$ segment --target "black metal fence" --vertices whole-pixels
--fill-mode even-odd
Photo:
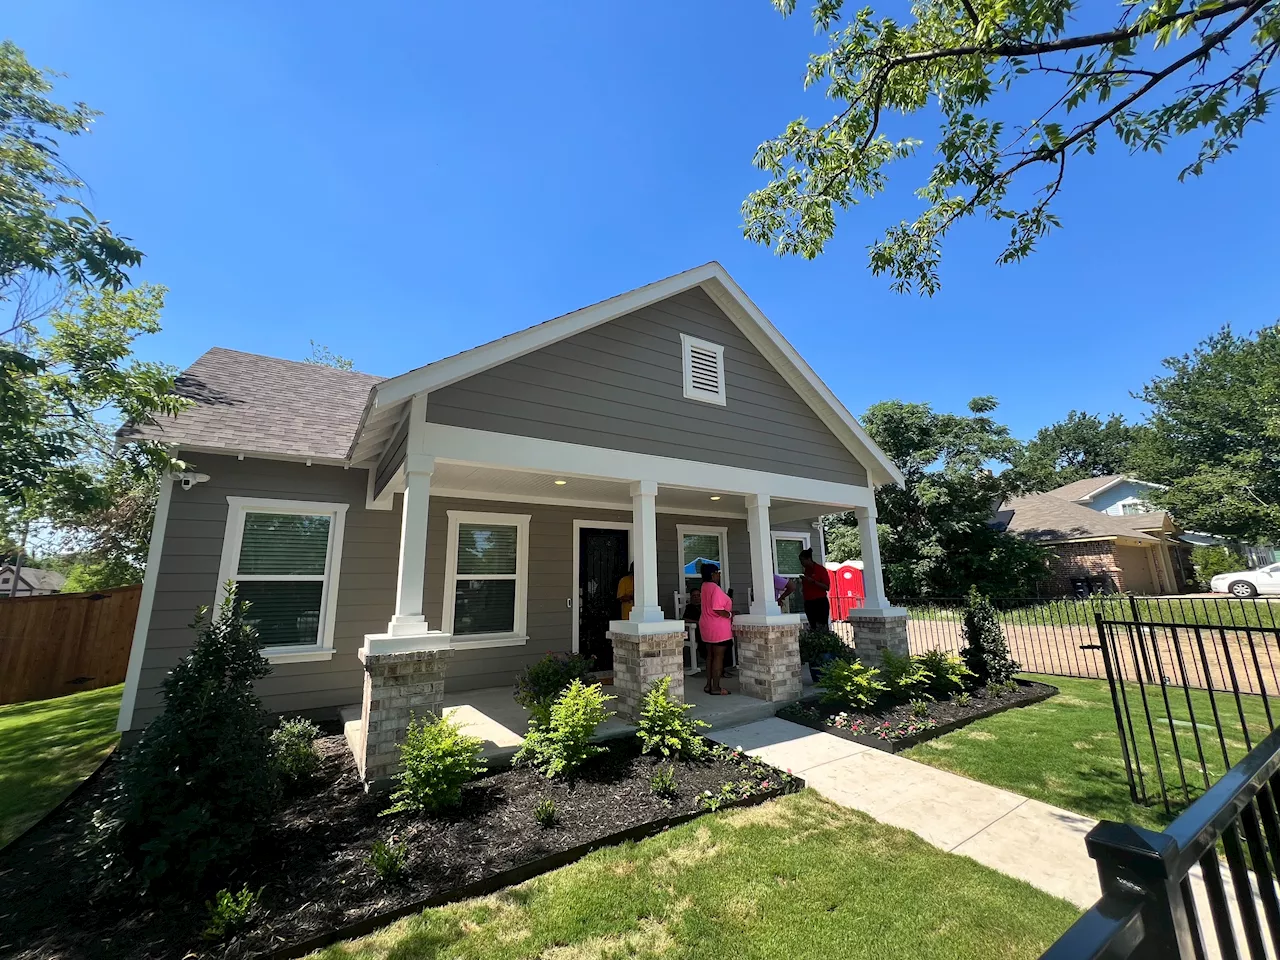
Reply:
[[[1216,956],[1227,958],[1280,956],[1280,906],[1275,879],[1280,875],[1280,817],[1277,813],[1276,792],[1280,787],[1280,730],[1268,734],[1245,758],[1160,834],[1136,826],[1104,821],[1091,830],[1085,842],[1097,866],[1103,896],[1042,956],[1042,960],[1081,960],[1085,958],[1176,958],[1195,960]]]

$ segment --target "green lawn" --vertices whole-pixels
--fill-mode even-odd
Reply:
[[[551,960],[602,960],[671,957],[705,960],[869,958],[1035,958],[1075,920],[1079,912],[1071,905],[969,860],[943,853],[912,834],[832,804],[808,791],[761,806],[708,816],[654,838],[595,853],[584,860],[490,897],[423,912],[363,938],[330,947],[312,958],[511,960],[536,957]]]
[[[1152,622],[1209,626],[1280,628],[1280,603],[1265,600],[1245,601],[1222,596],[1211,598],[1136,598],[1139,619]],[[1011,606],[1009,601],[996,601],[1001,621],[1008,624],[1034,626],[1060,625],[1096,629],[1095,615],[1100,612],[1108,620],[1130,621],[1134,618],[1128,597],[1121,595],[1099,595],[1083,600],[1055,600]],[[943,603],[907,600],[901,602],[910,612],[912,620],[959,622],[961,618],[960,600],[949,600]]]
[[[60,802],[81,781],[90,774],[119,739],[115,729],[123,686],[119,685],[54,699],[0,707],[0,846],[4,846]]]
[[[1107,682],[1046,676],[1029,677],[1058,687],[1061,693],[1047,701],[987,718],[905,752],[907,757],[1096,818],[1129,821],[1160,830],[1185,806],[1168,719],[1171,714],[1192,801],[1204,790],[1193,736],[1198,728],[1211,784],[1226,771],[1207,693],[1194,690],[1191,695],[1197,726],[1192,727],[1183,691],[1170,689],[1170,709],[1167,713],[1158,686],[1146,689],[1163,771],[1173,805],[1172,816],[1166,813],[1155,792],[1149,807],[1131,803]],[[1147,791],[1158,790],[1153,752],[1136,683],[1127,686]],[[1217,700],[1232,764],[1243,758],[1246,748],[1233,697],[1218,695]],[[1260,697],[1242,697],[1247,721],[1255,742],[1269,730]]]

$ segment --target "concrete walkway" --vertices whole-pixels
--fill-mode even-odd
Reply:
[[[910,830],[944,851],[964,855],[1086,909],[1101,896],[1095,866],[1085,849],[1084,836],[1096,822],[1084,816],[900,757],[775,718],[771,718],[710,732],[708,736],[731,747],[739,747],[773,765],[803,777],[810,787],[837,803],[864,812],[879,821]]]

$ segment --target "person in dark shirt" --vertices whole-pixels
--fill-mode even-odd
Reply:
[[[830,590],[830,577],[828,572],[822,565],[814,562],[812,549],[804,549],[799,556],[803,570],[801,578],[801,590],[805,614],[811,631],[824,631],[829,628],[830,606],[828,595]]]

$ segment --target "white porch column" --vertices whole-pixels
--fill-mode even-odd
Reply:
[[[772,540],[769,514],[771,499],[768,494],[753,494],[746,497],[748,531],[750,539],[753,597],[749,607],[752,616],[771,616],[778,615],[782,612],[775,599],[773,584],[774,568],[772,550]]]
[[[415,454],[407,457],[405,467],[405,488],[402,501],[402,516],[395,612],[392,618],[390,632],[396,632],[396,626],[424,623],[424,590],[431,477],[434,469],[434,458]]]
[[[630,489],[633,509],[634,603],[628,619],[634,622],[660,622],[666,619],[659,602],[657,570],[656,519],[656,481],[633,481]]]
[[[869,610],[883,610],[888,608],[889,604],[885,594],[877,530],[877,515],[874,507],[855,507],[854,511],[858,526],[862,553],[865,598],[864,607]]]

